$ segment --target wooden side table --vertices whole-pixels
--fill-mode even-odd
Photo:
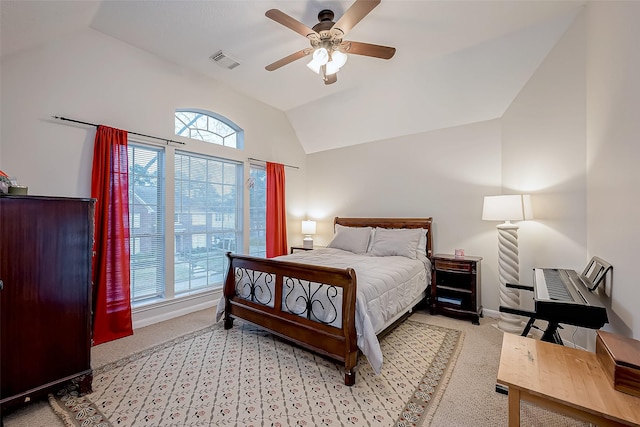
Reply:
[[[432,277],[430,310],[431,314],[440,313],[456,317],[470,318],[473,324],[479,324],[479,319],[482,315],[480,277],[480,262],[483,258],[474,256],[456,257],[451,254],[437,254],[433,256],[434,268]]]
[[[640,398],[614,389],[613,385],[606,373],[597,354],[590,352],[507,333],[504,333],[497,382],[508,387],[508,407],[509,427],[516,427],[520,425],[520,401],[525,400],[542,407],[601,426],[640,426]]]

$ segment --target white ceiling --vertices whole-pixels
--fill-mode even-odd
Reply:
[[[310,45],[304,37],[264,16],[265,11],[275,7],[310,27],[317,23],[317,12],[326,8],[334,10],[336,22],[354,0],[253,0],[161,1],[117,0],[89,1],[23,1],[0,0],[1,53],[3,57],[88,27],[218,80],[239,91],[285,112],[307,153],[486,120],[500,117],[586,2],[582,1],[505,0],[501,1],[475,0],[384,0],[346,35],[344,39],[396,47],[397,51],[391,61],[352,55],[338,75],[338,83],[327,85],[304,65],[309,59],[301,59],[272,72],[265,71],[264,66]],[[242,64],[233,70],[223,69],[208,57],[221,49]]]

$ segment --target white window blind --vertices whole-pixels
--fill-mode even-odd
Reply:
[[[134,303],[152,299],[162,298],[165,293],[164,252],[164,163],[164,150],[129,143],[128,147],[129,167],[129,207],[130,229],[130,259],[131,267],[130,274],[131,302]]]
[[[242,181],[242,164],[227,160],[181,152],[175,152],[175,205],[174,222],[175,244],[174,264],[175,272],[175,295],[212,287],[221,287],[226,269],[226,251],[242,252],[242,224],[241,220],[242,204],[242,186],[237,185]]]
[[[250,169],[249,191],[250,193],[250,231],[250,244],[249,251],[250,255],[266,257],[266,171],[264,166],[251,164]]]

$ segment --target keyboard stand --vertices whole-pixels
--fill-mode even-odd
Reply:
[[[528,317],[529,319],[521,335],[522,336],[526,337],[529,333],[534,324],[537,319],[546,320],[548,323],[547,327],[544,331],[541,340],[547,342],[563,345],[563,342],[558,332],[558,328],[563,328],[556,322],[538,317],[538,314],[534,312],[510,308],[511,307],[500,306],[499,311],[511,314]],[[534,292],[533,286],[507,283],[505,287]]]

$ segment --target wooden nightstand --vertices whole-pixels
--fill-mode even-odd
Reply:
[[[467,256],[458,258],[450,254],[437,254],[433,256],[434,268],[432,277],[430,310],[431,314],[441,313],[449,316],[469,318],[473,324],[479,324],[479,319],[482,315],[480,276],[480,265],[481,257]]]
[[[290,250],[290,254],[291,254],[295,251],[293,250],[309,251],[314,249],[312,248],[307,248],[299,246],[291,246]]]

